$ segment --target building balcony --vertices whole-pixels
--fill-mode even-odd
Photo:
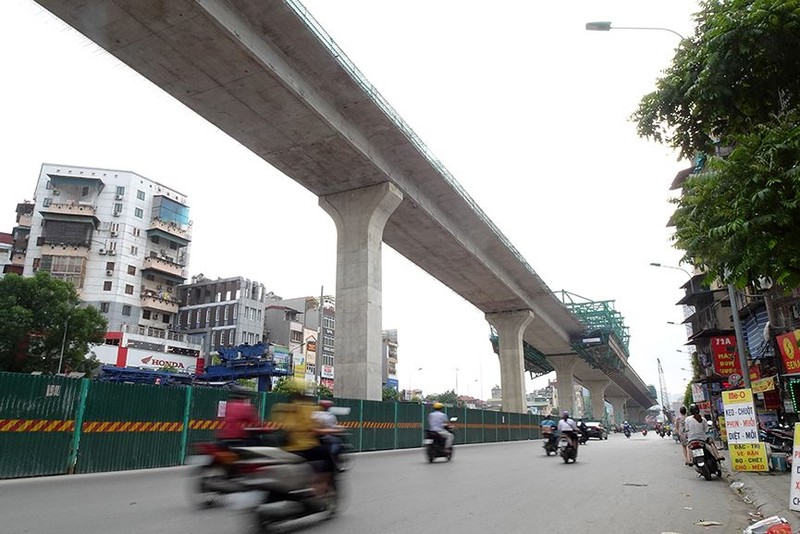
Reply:
[[[167,239],[171,239],[180,243],[185,246],[191,241],[191,232],[190,227],[180,225],[174,222],[166,221],[156,217],[151,220],[150,225],[147,231],[151,234],[162,234]]]
[[[94,217],[96,214],[96,207],[94,204],[73,201],[69,202],[59,203],[54,202],[46,206],[42,206],[41,210],[43,214],[66,215],[75,215],[87,217]]]
[[[53,244],[44,242],[41,246],[40,253],[43,256],[62,256],[88,258],[91,250],[90,245],[85,243],[81,244]]]
[[[26,213],[27,214],[22,214],[17,217],[17,226],[23,227],[30,228],[32,224],[32,214]]]
[[[151,270],[177,278],[182,281],[187,278],[186,270],[181,265],[165,259],[153,256],[145,258],[142,270]]]
[[[159,296],[159,293],[151,291],[146,291],[141,294],[141,300],[142,308],[172,314],[177,313],[180,304],[177,301]]]

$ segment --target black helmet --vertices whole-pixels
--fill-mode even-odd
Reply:
[[[698,415],[700,414],[700,410],[698,406],[695,404],[691,404],[689,407],[689,413],[692,415]]]

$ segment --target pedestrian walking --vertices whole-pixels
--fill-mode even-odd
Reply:
[[[679,413],[676,417],[675,422],[675,427],[683,453],[685,466],[693,466],[693,461],[688,448],[685,427],[685,423],[687,412],[685,405],[679,408]]]

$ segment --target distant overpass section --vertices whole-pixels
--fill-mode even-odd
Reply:
[[[522,339],[549,359],[574,354],[573,341],[585,333],[585,325],[564,306],[480,208],[298,2],[291,0],[190,0],[171,2],[160,0],[36,0],[100,46],[319,197],[321,204],[337,225],[337,278],[336,395],[377,400],[381,394],[381,241],[389,245],[484,312],[501,333],[500,361],[505,410],[524,409],[523,354]]]

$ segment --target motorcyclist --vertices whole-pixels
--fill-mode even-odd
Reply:
[[[323,427],[314,417],[314,413],[318,411],[318,406],[306,392],[307,385],[305,381],[300,379],[290,379],[288,386],[291,395],[289,403],[281,403],[274,406],[271,413],[271,418],[286,434],[286,441],[282,448],[287,451],[305,458],[311,465],[315,474],[312,483],[314,493],[318,496],[325,496],[331,487],[332,474],[336,467],[328,447],[320,443],[320,436],[335,433],[332,429]]]
[[[573,447],[577,450],[578,446],[578,439],[577,437],[578,427],[574,420],[570,416],[568,411],[562,411],[561,418],[558,422],[557,429],[562,436],[566,436],[570,441]]]
[[[719,461],[723,461],[724,458],[718,450],[714,442],[707,437],[708,424],[704,418],[700,415],[699,407],[695,404],[691,404],[689,408],[690,416],[685,420],[684,425],[686,435],[687,443],[694,441],[701,441],[705,443],[708,451]]]
[[[261,427],[262,425],[255,408],[250,402],[250,397],[247,389],[236,386],[230,391],[228,399],[225,404],[225,409],[223,423],[217,434],[218,439],[228,442],[237,442],[242,445],[252,445],[258,438],[251,437],[247,429],[252,428]]]
[[[444,440],[446,451],[451,451],[454,439],[454,435],[447,430],[448,422],[447,415],[442,411],[444,406],[441,402],[435,402],[432,407],[434,409],[428,415],[428,424],[429,430],[435,432]]]
[[[623,424],[623,432],[629,434],[633,432],[632,426],[626,421],[624,421]]]
[[[579,441],[582,443],[587,443],[589,435],[588,432],[588,427],[583,419],[579,419],[577,424],[581,437]]]
[[[335,414],[329,410],[333,405],[333,401],[326,399],[319,400],[320,411],[315,411],[313,415],[320,427],[329,429],[335,432],[326,434],[320,437],[321,442],[329,448],[332,457],[336,458],[341,449],[343,441],[341,437],[337,435],[343,431],[343,427],[339,426],[338,421]]]
[[[555,450],[555,445],[557,438],[558,433],[556,429],[557,429],[557,424],[549,414],[546,418],[541,421],[540,425],[542,437],[547,440],[548,445],[553,445],[553,450]]]

